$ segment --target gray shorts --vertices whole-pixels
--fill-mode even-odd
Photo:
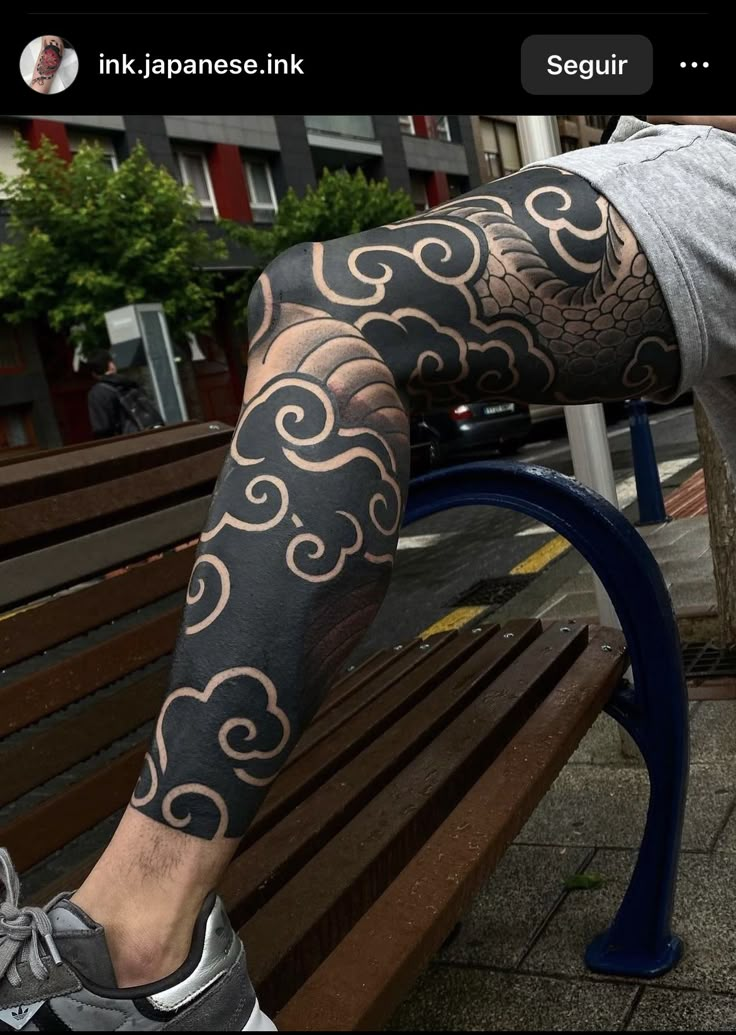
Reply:
[[[623,116],[607,145],[589,147],[533,164],[561,168],[580,175],[612,203],[635,233],[658,279],[676,331],[682,359],[681,381],[671,398],[696,386],[735,473],[736,467],[736,135],[707,126],[651,125],[631,116]]]

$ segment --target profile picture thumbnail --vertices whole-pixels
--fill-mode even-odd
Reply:
[[[74,82],[78,72],[78,59],[76,51],[69,41],[58,35],[50,34],[37,37],[26,45],[20,57],[20,73],[27,85],[35,92],[43,94],[54,94],[62,92]]]

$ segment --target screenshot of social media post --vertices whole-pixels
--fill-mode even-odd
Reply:
[[[730,43],[708,12],[510,10],[406,13],[379,4],[369,11],[310,11],[21,13],[7,26],[0,80],[9,114],[0,115],[0,1031],[731,1030],[735,1013],[733,860],[736,847],[736,115],[730,115]],[[508,110],[517,114],[382,114],[400,106]]]

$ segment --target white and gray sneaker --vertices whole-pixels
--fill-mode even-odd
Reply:
[[[103,929],[70,900],[68,894],[59,895],[45,907],[18,907],[19,881],[6,850],[0,849],[0,934],[0,1031],[202,1031],[277,1030],[262,1012],[247,973],[243,945],[232,927],[222,903],[213,891],[205,901],[195,927],[190,954],[178,970],[163,980],[144,986],[118,989]]]

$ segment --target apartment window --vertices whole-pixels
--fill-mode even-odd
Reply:
[[[413,115],[398,115],[401,132],[408,135],[415,135],[414,119]]]
[[[278,203],[275,191],[269,163],[264,160],[247,161],[245,167],[250,199],[250,206],[255,222],[273,222],[278,208]]]
[[[426,178],[424,174],[411,172],[410,179],[411,196],[416,212],[420,212],[428,210],[429,206],[426,187]]]
[[[433,116],[435,128],[435,134],[437,138],[449,142],[452,140],[449,122],[449,116],[444,115],[442,116]]]
[[[522,166],[517,133],[516,124],[493,119],[482,119],[481,124],[481,132],[484,154],[488,164],[489,176],[493,179],[518,171]]]
[[[98,147],[103,153],[106,163],[111,171],[117,171],[118,167],[118,160],[115,145],[111,138],[71,131],[69,134],[69,145],[72,156],[76,155],[84,144]]]
[[[15,142],[16,129],[11,125],[0,125],[0,173],[2,173],[10,178],[14,178],[21,172],[16,159]]]
[[[215,198],[205,154],[198,152],[177,152],[177,158],[182,182],[191,188],[200,206],[200,217],[206,219],[214,219],[218,216]]]
[[[308,131],[340,136],[353,137],[367,139],[375,139],[375,132],[371,115],[304,115],[305,126]]]
[[[31,445],[32,441],[29,425],[29,406],[24,407],[0,408],[0,450],[11,449]]]
[[[21,356],[20,347],[15,329],[4,323],[0,325],[0,372],[7,371],[19,371],[23,369],[25,365]]]

